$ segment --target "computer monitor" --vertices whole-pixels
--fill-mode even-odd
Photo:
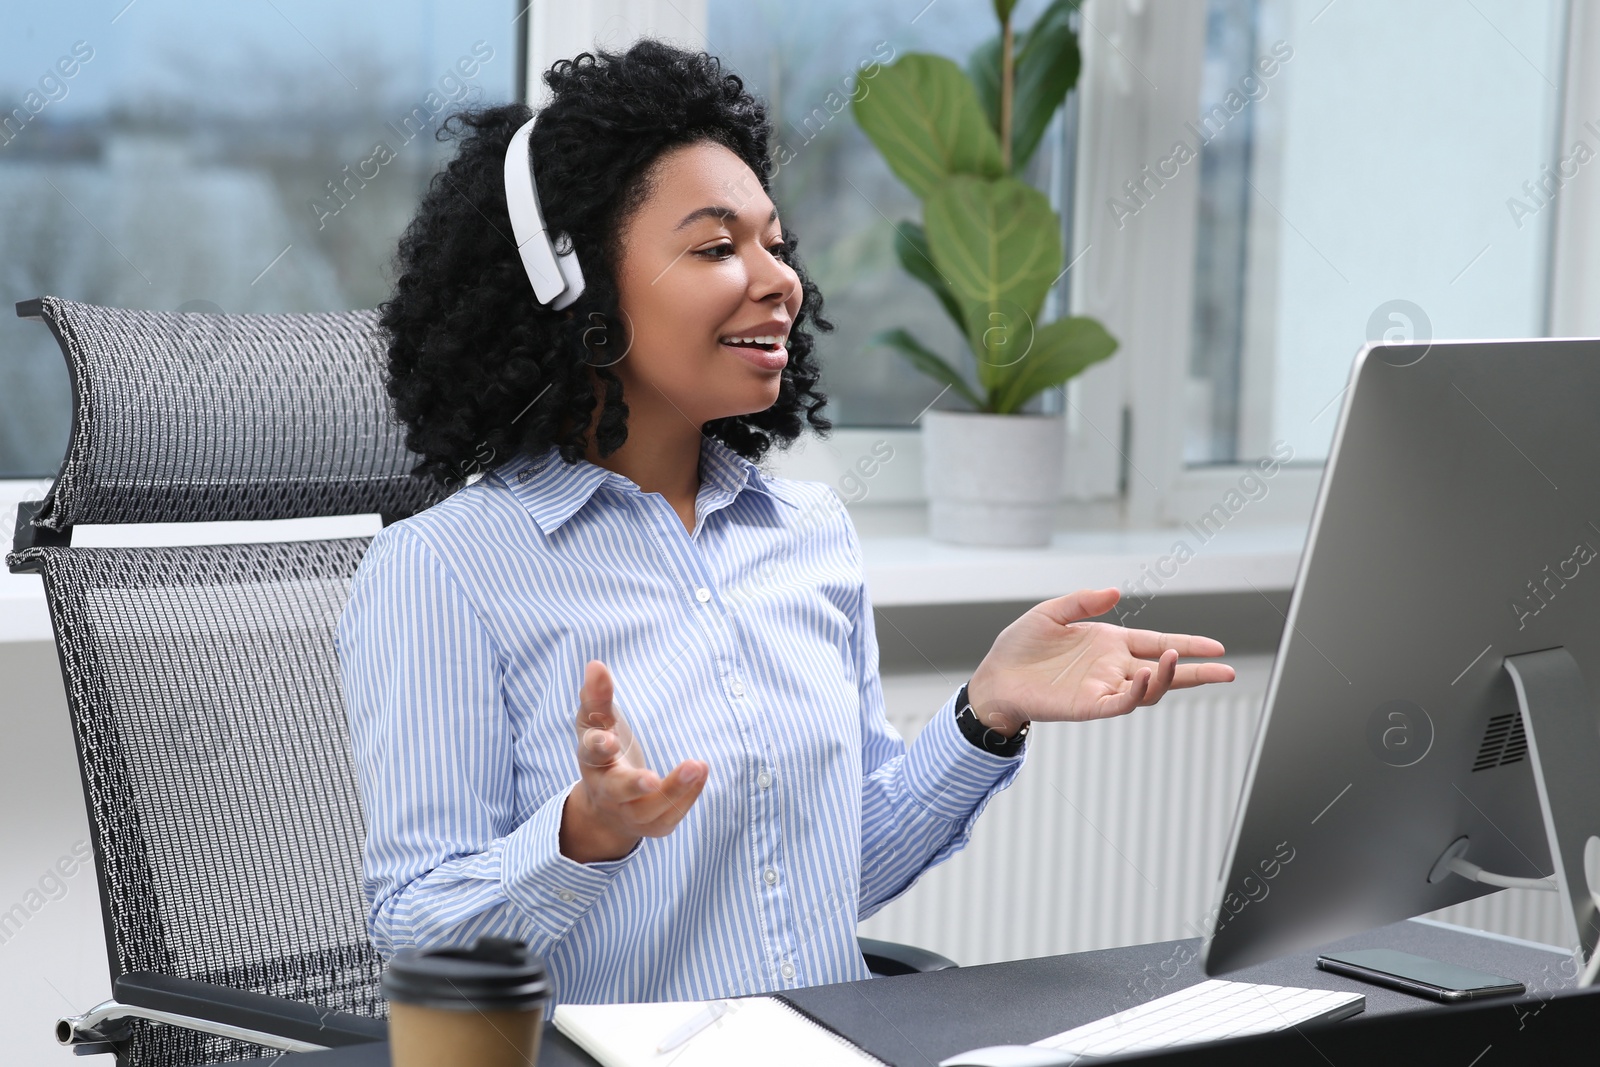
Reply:
[[[1216,894],[1203,956],[1205,973],[1213,976],[1498,890],[1450,869],[1455,855],[1493,875],[1553,881],[1562,896],[1571,942],[1592,959],[1600,930],[1584,864],[1600,865],[1600,766],[1600,355],[1600,340],[1545,339],[1365,345],[1356,355],[1310,525]]]

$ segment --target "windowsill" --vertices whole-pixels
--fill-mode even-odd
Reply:
[[[1044,600],[1078,590],[1116,586],[1128,594],[1157,596],[1287,591],[1293,586],[1307,531],[1305,524],[1286,523],[1220,531],[1206,542],[1182,526],[1144,529],[1079,529],[1056,532],[1049,546],[1034,548],[988,548],[947,544],[916,535],[862,535],[862,546],[867,584],[875,607]],[[1181,563],[1174,551],[1181,540],[1191,554]]]
[[[13,575],[8,572],[0,575],[0,642],[50,641],[53,637],[41,579],[38,575]]]

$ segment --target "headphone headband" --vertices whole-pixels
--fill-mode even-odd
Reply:
[[[542,216],[529,155],[530,137],[535,120],[531,118],[515,132],[508,146],[504,162],[504,182],[508,209],[516,243],[522,262],[539,301],[555,310],[566,308],[582,294],[585,284],[575,249],[557,254]]]

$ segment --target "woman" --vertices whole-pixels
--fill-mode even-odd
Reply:
[[[1179,655],[1220,656],[1218,642],[1079,621],[1111,609],[1116,590],[1085,591],[1043,602],[1006,628],[972,677],[908,745],[885,719],[872,611],[852,521],[828,485],[767,477],[752,462],[810,427],[827,432],[809,323],[831,330],[768,193],[766,109],[712,58],[645,39],[627,50],[558,63],[544,76],[554,95],[533,126],[529,158],[548,230],[576,252],[585,283],[578,301],[560,312],[536,298],[512,237],[503,172],[508,143],[532,113],[518,104],[466,114],[449,128],[463,138],[401,242],[396,293],[381,311],[390,336],[390,390],[423,474],[450,479],[482,468],[484,476],[422,513],[381,530],[361,563],[336,634],[368,827],[364,868],[371,937],[381,953],[495,933],[527,940],[546,959],[563,1002],[707,998],[867,977],[855,927],[967,842],[975,818],[1021,767],[1029,721],[1106,717],[1156,702],[1168,689],[1233,678],[1225,664],[1177,665]]]

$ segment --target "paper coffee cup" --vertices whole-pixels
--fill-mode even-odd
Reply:
[[[389,1003],[389,1035],[392,1067],[533,1067],[537,1060],[543,1024],[552,991],[543,961],[518,940],[481,936],[471,948],[403,949],[392,957],[381,979],[381,991]]]

